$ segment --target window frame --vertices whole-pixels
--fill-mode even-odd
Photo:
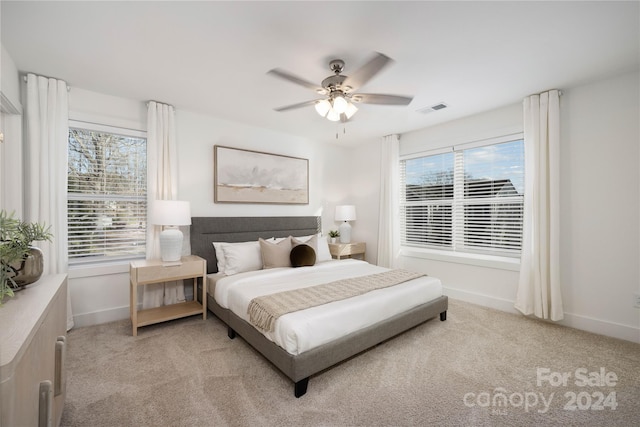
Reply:
[[[400,252],[402,256],[422,258],[516,271],[519,270],[520,252],[512,253],[487,249],[476,249],[468,247],[458,248],[454,246],[465,238],[460,238],[460,233],[464,234],[464,208],[470,201],[464,198],[464,169],[459,172],[456,156],[464,156],[464,150],[495,145],[520,140],[524,141],[523,131],[510,134],[429,150],[400,155],[400,171],[404,170],[404,161],[447,153],[454,153],[454,197],[451,201],[451,205],[454,206],[451,218],[451,247],[423,244],[406,242],[405,193],[405,173],[399,178],[400,186]],[[524,193],[518,196],[521,200],[524,207]],[[522,173],[524,174],[525,162],[523,158]],[[457,203],[462,209],[455,209]]]
[[[145,139],[145,153],[148,159],[147,136],[147,132],[139,129],[134,129],[111,124],[98,123],[75,119],[69,119],[68,124],[69,132],[73,129],[78,129],[88,131],[108,133],[120,136]],[[67,254],[69,267],[71,269],[80,269],[91,268],[95,266],[104,266],[124,264],[128,265],[131,260],[138,259],[144,259],[146,256],[146,247],[144,252],[140,254],[133,254],[118,256],[103,256],[73,257],[69,256],[70,248],[68,244]],[[66,199],[66,211],[69,216],[69,200],[88,200],[93,198],[89,195],[86,195],[82,193],[70,193],[67,184]],[[135,200],[137,198],[130,196],[117,196],[112,199],[127,201]],[[145,228],[144,233],[145,237],[148,225],[146,218],[146,207],[145,210]],[[145,205],[148,198],[147,193],[146,187],[144,197]],[[66,237],[69,243],[70,232]],[[102,197],[100,195],[96,195],[93,199]],[[67,142],[67,150],[69,150],[69,142]],[[67,169],[69,166],[69,160],[67,160]],[[69,217],[67,217],[67,223],[69,226]],[[147,172],[145,170],[145,182]],[[76,197],[69,196],[75,194]]]

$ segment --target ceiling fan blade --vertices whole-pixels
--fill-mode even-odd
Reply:
[[[367,63],[353,73],[349,73],[349,75],[344,82],[342,86],[348,86],[352,88],[352,92],[356,90],[367,82],[393,60],[385,55],[377,52]]]
[[[371,104],[398,105],[408,105],[412,101],[413,97],[401,96],[397,95],[375,94],[363,94],[359,93],[352,96],[352,100],[355,102]]]
[[[324,89],[316,84],[314,84],[308,81],[294,75],[286,71],[279,69],[273,69],[267,72],[275,76],[316,91],[324,91]]]
[[[276,108],[273,110],[280,112],[286,111],[294,109],[302,108],[308,106],[313,105],[319,100],[309,100],[311,101],[306,101],[304,102]]]

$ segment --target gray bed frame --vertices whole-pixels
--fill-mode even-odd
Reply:
[[[228,336],[232,339],[239,335],[294,382],[294,394],[297,399],[306,393],[309,377],[416,326],[439,315],[441,321],[445,321],[448,302],[447,296],[443,296],[386,320],[298,355],[292,355],[265,337],[251,325],[227,309],[220,306],[211,295],[207,295],[207,307],[228,326]],[[190,233],[191,247],[192,254],[200,256],[207,260],[207,269],[209,274],[217,272],[217,262],[212,242],[239,242],[256,240],[260,237],[264,238],[311,235],[321,231],[320,218],[313,216],[304,217],[193,217]]]

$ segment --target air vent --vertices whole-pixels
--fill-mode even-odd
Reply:
[[[448,107],[448,105],[444,103],[439,103],[429,107],[425,107],[417,110],[416,111],[423,114],[427,114],[433,112],[444,109]]]

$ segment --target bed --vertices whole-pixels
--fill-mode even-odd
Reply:
[[[386,302],[384,306],[393,310],[382,320],[363,320],[364,314],[351,316],[364,325],[340,329],[341,335],[330,339],[321,331],[312,333],[313,337],[322,337],[314,341],[307,336],[299,342],[278,341],[277,336],[285,337],[292,334],[278,330],[283,324],[298,325],[302,323],[299,317],[308,315],[301,312],[288,313],[275,321],[276,329],[272,332],[257,329],[250,321],[239,302],[233,302],[234,298],[246,301],[253,294],[266,292],[258,289],[268,285],[277,290],[283,289],[284,283],[299,280],[296,275],[312,273],[313,278],[323,277],[332,278],[341,275],[335,270],[344,270],[345,274],[357,275],[366,272],[373,273],[386,270],[357,260],[331,261],[323,259],[313,267],[297,268],[276,268],[259,271],[242,271],[238,274],[227,276],[218,272],[218,261],[213,242],[251,242],[260,239],[270,240],[292,236],[313,236],[320,232],[320,218],[313,216],[299,217],[193,217],[190,233],[192,254],[200,256],[207,260],[207,306],[217,317],[227,325],[229,338],[241,337],[294,382],[294,395],[299,398],[306,393],[309,380],[311,376],[437,316],[444,322],[448,305],[447,297],[441,294],[441,286],[438,280],[427,276],[389,288],[381,289],[370,293],[388,293],[378,297],[378,308],[381,296]],[[409,308],[396,308],[393,298],[394,288],[402,288],[404,292],[415,292],[418,281],[430,283],[431,289],[426,297]],[[224,297],[223,288],[237,288],[250,289],[249,296],[237,297]],[[360,304],[360,313],[380,311],[365,308],[368,302]],[[347,303],[343,301],[329,304],[339,306]],[[261,281],[259,287],[255,286],[255,280]],[[324,256],[318,248],[319,259]],[[331,330],[331,322],[324,321],[327,325]],[[311,312],[318,309],[312,308],[304,312]]]

